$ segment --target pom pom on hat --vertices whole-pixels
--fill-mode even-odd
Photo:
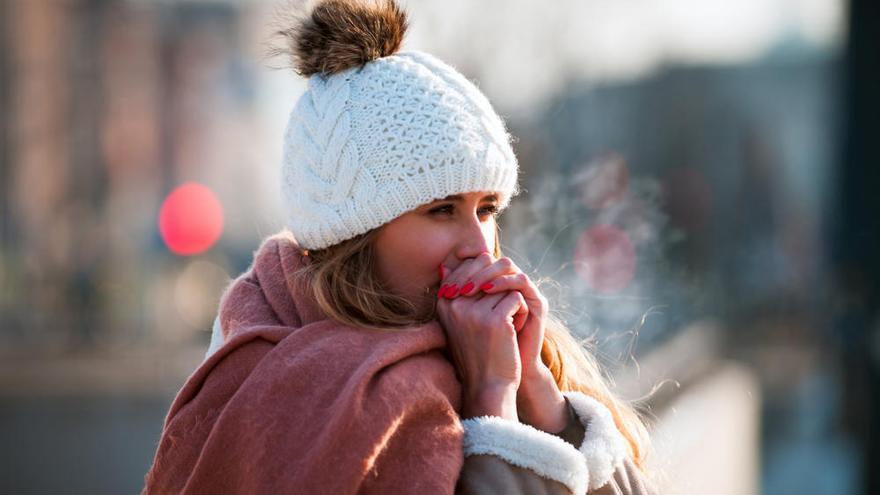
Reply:
[[[504,209],[517,190],[518,167],[505,125],[476,86],[449,65],[428,54],[418,51],[398,52],[407,27],[407,16],[393,1],[319,0],[311,10],[282,33],[288,40],[294,70],[308,77],[308,87],[290,114],[284,140],[281,190],[288,220],[287,226],[303,249],[319,250],[372,230],[421,205],[450,195],[478,191],[499,192],[499,208]]]
[[[293,67],[298,74],[307,77],[317,73],[331,75],[352,67],[361,66],[370,61],[396,53],[400,48],[408,25],[406,13],[392,0],[380,0],[369,2],[350,0],[323,0],[317,4],[306,18],[279,33],[287,38]]]

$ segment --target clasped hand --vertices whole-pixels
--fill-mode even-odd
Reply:
[[[540,356],[544,335],[548,303],[534,283],[508,258],[495,259],[486,252],[462,263],[451,272],[441,265],[442,284],[438,294],[437,316],[446,333],[451,358],[460,376],[464,390],[462,410],[462,417],[492,415],[514,420],[520,419],[546,431],[556,432],[565,426],[564,399]]]

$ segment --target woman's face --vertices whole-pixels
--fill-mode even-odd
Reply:
[[[495,250],[496,214],[498,210],[498,194],[494,192],[472,192],[450,196],[419,207],[400,216],[380,228],[375,243],[379,275],[391,290],[417,305],[420,315],[432,310],[440,280],[438,265],[443,264],[450,273],[463,261],[485,252],[492,254]]]

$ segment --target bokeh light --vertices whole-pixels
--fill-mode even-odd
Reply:
[[[174,253],[180,255],[193,255],[202,253],[212,247],[222,234],[224,218],[222,206],[213,191],[201,184],[189,182],[178,187],[167,196],[162,205],[159,216],[159,229],[166,246]]]
[[[634,277],[636,266],[636,255],[634,246],[628,234],[622,230],[614,226],[606,224],[601,224],[592,227],[583,232],[576,245],[574,255],[574,267],[578,275],[593,289],[600,292],[611,293],[620,291],[628,286]]]

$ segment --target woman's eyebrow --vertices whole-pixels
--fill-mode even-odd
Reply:
[[[459,194],[453,194],[436,201],[463,201],[463,196]],[[492,194],[486,196],[481,199],[481,201],[497,201],[497,195]]]

